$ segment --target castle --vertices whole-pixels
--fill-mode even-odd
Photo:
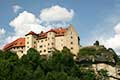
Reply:
[[[84,48],[85,47],[80,47],[80,39],[78,34],[74,28],[73,25],[70,25],[66,28],[57,28],[51,29],[46,32],[41,31],[39,34],[34,33],[36,32],[30,31],[30,32],[26,34],[24,38],[19,38],[12,42],[4,46],[3,50],[5,51],[9,50],[15,52],[19,57],[20,58],[25,54],[27,54],[27,50],[31,48],[33,48],[37,50],[40,54],[41,55],[46,57],[49,56],[54,49],[54,48],[58,50],[62,50],[64,46],[65,47],[66,47],[76,56],[80,49]],[[90,68],[91,68],[96,72],[101,69],[106,69],[108,71],[108,75],[111,76],[110,79],[111,80],[118,80],[114,78],[120,78],[119,73],[119,68],[115,67],[117,66],[112,66],[103,62],[99,62],[101,63],[92,64]],[[95,46],[91,46],[92,48],[97,47]],[[99,46],[100,48],[103,46]],[[85,67],[86,69],[88,68],[86,67]]]
[[[26,34],[24,38],[19,38],[16,40],[4,46],[3,50],[5,51],[8,50],[15,52],[19,57],[19,59],[22,55],[27,54],[27,50],[31,48],[33,48],[37,50],[40,54],[41,55],[46,56],[50,55],[51,51],[55,50],[54,49],[54,48],[58,50],[62,50],[64,46],[65,47],[66,47],[75,55],[77,55],[78,52],[80,47],[79,41],[80,39],[78,34],[74,28],[73,25],[70,25],[66,28],[57,28],[51,29],[46,32],[41,31],[41,33],[37,34],[35,32],[31,31],[30,32]]]

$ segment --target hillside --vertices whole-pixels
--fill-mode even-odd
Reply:
[[[32,48],[31,48],[28,50],[26,55],[24,55],[19,59],[17,54],[9,51],[6,52],[0,51],[0,80],[102,80],[109,80],[109,76],[107,72],[109,71],[102,69],[101,69],[97,71],[97,75],[96,73],[94,70],[94,69],[87,68],[82,67],[82,64],[87,62],[87,64],[92,63],[102,63],[113,64],[115,65],[118,59],[117,55],[115,53],[112,49],[107,49],[103,46],[97,45],[92,45],[94,46],[81,47],[81,48],[79,51],[76,61],[72,58],[74,57],[73,55],[68,48],[64,47],[62,51],[56,50],[50,55],[48,59],[45,59],[43,56],[39,55],[39,52]]]
[[[78,54],[77,59],[78,62],[81,63],[87,62],[96,63],[103,63],[112,64],[113,65],[114,63],[114,66],[117,62],[118,57],[114,51],[114,50],[110,48],[108,49],[103,46],[104,45],[100,45],[98,44],[97,46],[95,42],[93,46],[91,46],[81,47]]]

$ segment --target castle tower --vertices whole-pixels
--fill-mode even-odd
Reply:
[[[79,43],[80,39],[78,34],[75,30],[73,26],[74,25],[69,25],[69,28],[68,26],[67,30],[65,34],[66,38],[66,47],[69,48],[74,55],[77,55],[78,51],[79,53],[80,44]]]
[[[31,48],[37,49],[37,34],[31,31],[29,33],[25,35],[25,51],[26,49],[25,53],[27,53],[27,50]]]
[[[55,41],[56,43],[55,38],[56,32],[55,31],[51,29],[52,30],[48,31],[47,35],[47,39],[48,41],[47,42],[48,46],[47,44],[48,48],[48,54],[52,52],[50,51],[54,50],[52,49],[55,48]]]

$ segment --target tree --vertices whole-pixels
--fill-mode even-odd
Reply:
[[[84,69],[83,71],[82,69],[81,79],[84,80],[96,80],[96,74],[94,73],[95,72],[89,69],[88,70]]]
[[[98,71],[99,76],[98,79],[101,80],[109,80],[108,73],[107,72],[109,71],[102,69]]]

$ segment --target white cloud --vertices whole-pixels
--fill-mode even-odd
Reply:
[[[11,25],[14,29],[15,33],[15,35],[19,36],[23,36],[24,35],[30,31],[33,31],[39,33],[40,31],[44,31],[49,28],[46,28],[41,25],[40,24],[40,20],[33,14],[26,11],[25,11],[21,13],[20,13],[15,19],[10,22],[10,27]]]
[[[14,13],[17,13],[21,8],[22,10],[22,7],[18,5],[13,5],[13,9]]]
[[[43,9],[40,14],[40,18],[42,21],[49,22],[55,22],[59,21],[64,22],[69,21],[73,18],[74,14],[74,11],[71,9],[69,10],[65,8],[58,5],[54,5],[56,6],[51,6],[53,7]]]
[[[112,37],[105,39],[107,38],[103,37],[100,39],[99,37],[99,39],[102,43],[103,44],[108,48],[112,48],[116,51],[119,56],[120,54],[120,23],[118,23],[114,28],[115,33]]]
[[[0,35],[2,35],[6,32],[4,28],[0,28]]]
[[[35,31],[33,32],[40,33],[42,31],[46,31],[52,27],[55,26],[53,27],[58,26],[64,26],[66,25],[66,21],[68,21],[72,19],[74,14],[74,12],[75,11],[71,10],[70,11],[65,8],[58,6],[52,6],[54,7],[44,9],[41,11],[40,18],[35,16],[34,14],[27,11],[23,11],[22,13],[18,13],[20,14],[12,20],[11,20],[9,24],[13,29],[13,33],[9,34],[7,37],[5,37],[3,42],[1,43],[0,44],[3,48],[3,44],[6,44],[10,42],[15,40],[16,39],[20,37],[22,37],[30,31]],[[21,9],[21,7],[17,5],[16,4],[13,8],[13,9],[15,13],[20,9]],[[56,21],[63,21],[61,22],[56,24],[54,24],[54,22],[56,23]],[[52,22],[52,24],[50,23],[48,22]],[[48,11],[48,15],[47,13]],[[54,14],[54,18],[53,16]],[[45,21],[45,25],[44,23]]]

